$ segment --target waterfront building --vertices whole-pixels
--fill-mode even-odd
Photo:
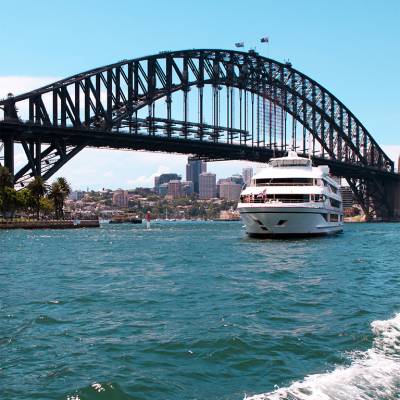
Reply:
[[[200,174],[199,179],[199,197],[202,199],[208,199],[215,198],[216,196],[216,175],[213,173],[210,173],[204,172]]]
[[[190,181],[194,183],[193,184],[194,192],[198,194],[199,192],[199,178],[200,174],[206,172],[207,170],[207,164],[203,160],[199,160],[193,159],[188,158],[188,162],[186,166],[186,181]]]
[[[175,173],[167,173],[163,174],[159,175],[161,176],[155,177],[155,192],[161,195],[161,194],[159,191],[160,186],[169,182],[173,180],[181,180],[181,176]]]
[[[182,184],[180,180],[172,180],[168,182],[167,186],[167,190],[168,196],[169,196],[174,199],[183,197],[182,196]]]
[[[124,190],[120,189],[119,189],[113,192],[112,202],[112,205],[115,206],[123,208],[127,208],[128,206],[128,192]]]
[[[251,167],[246,167],[242,169],[242,174],[244,183],[246,186],[250,186],[252,175],[253,177],[253,168]]]
[[[242,185],[234,182],[232,181],[227,181],[229,182],[224,182],[220,183],[219,188],[219,197],[226,200],[231,201],[238,201],[240,197],[240,193],[242,188]]]

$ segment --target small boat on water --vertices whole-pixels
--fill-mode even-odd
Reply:
[[[314,167],[310,159],[299,157],[296,152],[290,151],[287,157],[271,159],[267,166],[254,176],[249,187],[245,188],[240,195],[238,210],[245,225],[247,234],[254,237],[314,236],[340,233],[343,229],[343,214],[342,201],[339,184],[330,175],[328,166],[322,166]]]
[[[112,218],[109,222],[111,224],[118,224],[127,223],[140,224],[142,223],[142,219],[136,216],[121,215],[117,215],[113,217]]]

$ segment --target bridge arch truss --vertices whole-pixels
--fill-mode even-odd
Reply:
[[[261,56],[254,52],[205,49],[166,52],[131,60],[123,60],[117,63],[78,74],[22,95],[8,97],[0,102],[0,137],[3,148],[3,162],[13,170],[16,185],[23,186],[35,175],[42,175],[46,180],[86,146],[153,150],[193,154],[207,159],[242,159],[265,162],[271,157],[282,155],[291,148],[303,155],[310,155],[316,164],[328,164],[335,175],[345,177],[367,215],[390,217],[395,209],[387,192],[397,177],[394,173],[394,165],[364,126],[345,105],[330,92],[315,81],[292,67],[291,63],[281,63]],[[14,172],[13,149],[15,141],[20,143],[26,156],[26,164]]]

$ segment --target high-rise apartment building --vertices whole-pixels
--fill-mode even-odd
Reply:
[[[226,182],[221,182],[219,185],[219,197],[226,200],[231,201],[238,201],[239,199],[242,187],[243,186],[238,183],[236,183],[232,181],[224,181]]]
[[[243,175],[237,174],[235,174],[231,176],[230,179],[231,182],[239,184],[242,187],[244,184],[244,180],[242,176]]]
[[[124,208],[128,207],[128,192],[121,189],[119,189],[113,192],[112,203],[115,206],[119,207]]]
[[[242,173],[243,179],[246,186],[250,186],[251,181],[253,174],[253,168],[251,167],[245,167],[247,168],[243,168]]]
[[[215,198],[216,196],[216,175],[217,174],[204,172],[199,175],[199,197],[202,199],[208,199]]]
[[[155,178],[155,192],[159,194],[160,194],[159,191],[160,186],[169,182],[173,180],[181,180],[181,176],[175,173],[167,173],[165,174],[161,174],[160,176],[156,177]]]
[[[181,182],[182,186],[181,188],[182,192],[182,196],[187,197],[193,195],[194,192],[193,187],[193,182],[191,181],[183,181]]]
[[[194,192],[198,194],[199,192],[199,175],[207,171],[207,164],[203,160],[199,160],[191,159],[189,157],[186,167],[186,181],[190,181],[193,182],[193,186]]]
[[[182,184],[180,180],[172,180],[168,182],[168,195],[173,198],[181,198],[182,196]]]

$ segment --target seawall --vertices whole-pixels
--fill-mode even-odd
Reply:
[[[99,221],[97,220],[84,220],[74,221],[68,220],[66,221],[0,221],[0,229],[68,229],[91,228],[96,228],[100,226]]]

